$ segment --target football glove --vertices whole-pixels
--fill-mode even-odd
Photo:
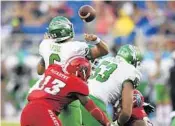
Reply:
[[[153,112],[154,112],[154,110],[155,108],[149,103],[144,102],[143,105],[143,107],[146,113],[149,114]]]

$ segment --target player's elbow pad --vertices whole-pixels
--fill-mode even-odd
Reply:
[[[108,125],[110,123],[108,119],[104,113],[95,105],[93,101],[89,99],[87,103],[85,104],[85,108],[90,112],[92,116],[96,118],[96,120],[100,121],[103,125]]]

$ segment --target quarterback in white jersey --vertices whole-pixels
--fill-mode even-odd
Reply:
[[[90,43],[96,45],[91,48],[89,48],[87,43],[84,42],[74,41],[71,39],[74,37],[73,26],[71,22],[66,18],[61,16],[56,16],[58,17],[53,18],[50,23],[49,25],[48,32],[49,37],[48,38],[43,40],[40,45],[39,48],[39,53],[42,57],[39,64],[38,65],[38,74],[41,75],[43,74],[45,69],[47,68],[49,64],[58,63],[63,63],[70,58],[78,55],[83,56],[90,60],[90,59],[94,59],[107,54],[108,53],[108,49],[105,43],[101,40],[95,35],[89,34],[85,34],[85,40]]]
[[[90,92],[90,97],[94,100],[97,105],[104,106],[100,109],[105,110],[105,106],[109,103],[113,104],[113,105],[117,102],[115,101],[122,99],[122,109],[120,114],[118,120],[114,122],[114,126],[123,125],[129,120],[132,112],[133,100],[133,91],[138,85],[139,81],[141,77],[141,73],[139,71],[136,67],[139,63],[141,60],[141,54],[139,50],[134,46],[130,45],[123,45],[119,50],[116,57],[112,57],[106,58],[99,60],[99,64],[98,65],[93,72],[88,81],[88,84]],[[84,124],[87,126],[91,126],[89,125],[91,121],[91,120],[86,121],[82,124]],[[100,126],[97,124],[95,124],[95,126]],[[82,114],[84,119],[84,114]]]

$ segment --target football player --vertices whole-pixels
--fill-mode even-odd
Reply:
[[[87,97],[89,93],[88,87],[86,83],[86,82],[90,75],[91,67],[89,61],[83,57],[74,57],[70,59],[63,66],[55,64],[49,65],[48,69],[45,70],[44,76],[31,90],[28,97],[28,103],[25,107],[22,112],[21,119],[21,126],[62,126],[61,122],[57,117],[64,108],[65,106],[66,105],[77,99],[79,99],[81,103],[93,117],[97,119],[101,124],[105,126],[109,126],[110,124],[109,120],[107,118],[103,112],[96,106],[92,100]],[[75,120],[68,120],[72,122]]]
[[[96,104],[98,106],[107,114],[106,110],[106,106],[108,103],[115,104],[116,100],[122,99],[122,109],[120,114],[118,120],[113,123],[116,125],[123,125],[128,121],[130,117],[132,112],[133,100],[133,91],[138,85],[138,83],[141,77],[141,73],[136,68],[141,61],[142,57],[140,52],[135,46],[129,45],[123,45],[119,50],[116,57],[109,57],[99,60],[99,64],[98,67],[96,67],[88,81],[88,84],[90,92],[90,97]],[[86,110],[82,107],[82,111],[83,123],[86,126],[99,126],[100,124],[95,120],[94,120],[92,116],[88,114]]]
[[[149,104],[144,102],[144,98],[140,92],[141,91],[139,91],[135,89],[133,93],[133,104],[132,113],[130,119],[123,125],[126,126],[153,126],[153,125],[150,121],[147,115],[148,114],[154,111],[154,107]],[[120,114],[121,111],[122,99],[116,102],[118,102],[118,103],[116,107],[114,107],[114,109],[115,111],[113,120],[116,120]]]
[[[95,35],[89,34],[85,34],[85,40],[90,43],[96,45],[91,48],[89,48],[87,43],[73,40],[74,34],[73,24],[66,18],[61,16],[56,16],[58,17],[53,18],[50,23],[49,25],[48,32],[48,38],[43,40],[40,45],[39,48],[39,53],[41,56],[42,57],[38,65],[37,70],[38,74],[41,75],[44,73],[45,68],[46,68],[50,65],[48,64],[59,63],[63,63],[63,65],[65,61],[71,57],[78,55],[80,55],[84,56],[88,59],[91,60],[102,56],[107,54],[108,52],[108,48],[106,44],[99,38]]]
[[[48,30],[48,38],[43,40],[40,45],[39,48],[39,52],[42,57],[38,65],[38,69],[37,70],[39,75],[42,75],[44,71],[48,66],[50,64],[56,63],[60,63],[64,64],[66,60],[73,56],[80,55],[85,57],[89,60],[92,60],[99,57],[107,54],[108,52],[108,48],[106,44],[99,38],[95,35],[87,34],[85,34],[85,40],[89,43],[95,45],[91,48],[89,48],[87,43],[73,40],[74,36],[74,31],[73,24],[66,18],[61,16],[57,16],[51,20]],[[64,126],[78,126],[82,123],[79,117],[82,117],[80,116],[81,112],[79,108],[81,106],[80,105],[79,101],[74,101],[60,114],[60,119],[61,119]],[[70,117],[70,121],[73,118],[77,121],[73,122],[68,121],[69,119]]]

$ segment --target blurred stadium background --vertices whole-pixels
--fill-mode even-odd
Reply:
[[[25,103],[25,97],[30,86],[34,84],[39,77],[36,72],[36,66],[39,59],[38,50],[38,46],[47,30],[48,24],[51,19],[52,18],[58,15],[64,16],[70,19],[70,21],[74,24],[75,34],[76,34],[75,39],[83,41],[83,33],[93,33],[98,35],[106,41],[110,48],[112,54],[116,54],[117,50],[121,45],[129,43],[139,46],[144,55],[143,66],[142,73],[143,71],[143,78],[139,89],[145,97],[145,100],[151,102],[156,107],[156,111],[149,116],[156,126],[169,126],[171,111],[175,110],[175,102],[175,94],[173,90],[175,91],[175,83],[173,78],[175,78],[175,62],[173,60],[173,54],[175,59],[175,40],[175,2],[171,1],[158,1],[152,2],[138,1],[131,2],[109,1],[61,1],[57,2],[55,1],[51,2],[43,1],[40,2],[36,1],[19,1],[21,2],[16,1],[12,2],[8,1],[1,1],[1,97],[1,121],[2,126],[19,126],[19,119],[21,110]],[[97,13],[96,21],[86,24],[78,17],[78,9],[84,4],[92,5],[95,9]]]

